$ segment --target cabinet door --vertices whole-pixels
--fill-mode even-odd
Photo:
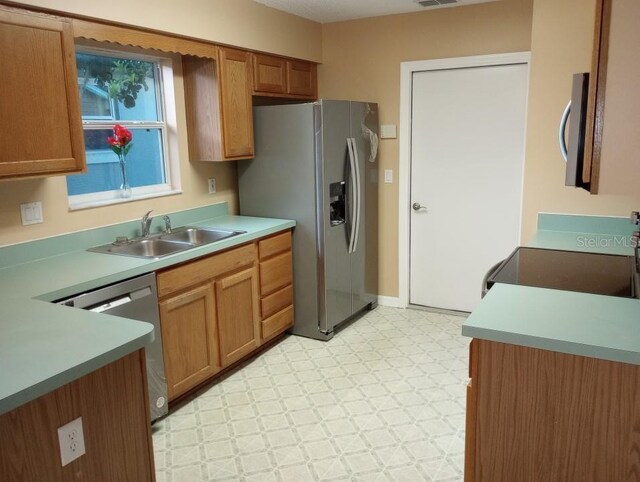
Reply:
[[[168,395],[171,400],[184,393],[212,375],[220,369],[219,357],[217,349],[217,339],[214,301],[214,293],[212,284],[205,284],[179,295],[177,295],[160,302],[160,310],[165,368],[168,387]]]
[[[253,58],[254,92],[259,93],[264,93],[287,94],[287,62],[285,59],[266,55],[254,54]]]
[[[219,48],[219,67],[221,118],[224,158],[229,159],[253,158],[254,152],[253,125],[251,91],[251,67],[250,60],[252,55],[248,52],[226,48]]]
[[[182,59],[182,65],[186,113],[189,161],[219,161],[223,160],[220,120],[219,87],[215,59],[205,58],[184,55]]]
[[[253,267],[221,278],[215,282],[216,289],[219,343],[222,366],[227,366],[253,351],[259,344],[259,334],[260,324],[258,309],[258,275],[257,268]]]
[[[637,26],[637,21],[640,15],[640,3],[635,0],[598,0],[596,40],[590,90],[596,93],[592,106],[595,111],[595,120],[586,126],[593,129],[593,145],[592,166],[587,166],[588,152],[585,156],[585,169],[591,168],[591,192],[606,195],[618,195],[637,196],[637,181],[640,176],[640,164],[638,160],[640,120],[638,113],[640,106],[640,97],[638,93],[640,86],[640,60],[637,49],[640,42],[640,30]]]
[[[8,8],[0,6],[0,116],[2,127],[0,138],[0,178],[13,178],[79,172],[85,170],[85,159],[72,27],[68,20]]]
[[[288,94],[304,96],[311,98],[316,98],[317,96],[316,89],[317,91],[317,72],[316,65],[308,62],[292,61],[287,61],[287,76]]]

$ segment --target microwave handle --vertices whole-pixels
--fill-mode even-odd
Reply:
[[[568,154],[566,140],[566,131],[569,117],[571,110],[571,99],[567,105],[562,115],[560,123],[558,137],[560,148],[561,153],[563,158],[565,162],[567,162]]]

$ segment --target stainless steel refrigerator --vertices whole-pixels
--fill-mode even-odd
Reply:
[[[238,162],[240,212],[244,215],[294,219],[298,222],[293,233],[294,292],[294,334],[324,340],[330,340],[339,324],[353,318],[365,309],[376,307],[378,287],[378,115],[377,104],[360,102],[323,100],[313,103],[254,107],[255,159]]]

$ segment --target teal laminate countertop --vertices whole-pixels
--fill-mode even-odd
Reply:
[[[640,365],[640,304],[639,300],[499,283],[493,286],[487,295],[464,323],[462,332],[465,336],[560,352]]]
[[[640,300],[508,284],[496,283],[463,324],[462,334],[470,337],[626,363],[640,364]],[[624,255],[633,255],[630,242],[631,226],[626,218],[541,214],[539,218],[538,231],[528,246],[542,248]]]
[[[0,414],[5,413],[143,347],[153,340],[153,327],[147,323],[55,305],[50,302],[236,246],[295,226],[295,221],[278,219],[227,215],[226,203],[171,214],[174,227],[186,225],[247,231],[238,236],[157,259],[143,259],[89,252],[85,248],[111,242],[117,234],[132,236],[138,233],[138,221],[0,248],[0,368]]]

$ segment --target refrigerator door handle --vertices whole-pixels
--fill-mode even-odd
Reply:
[[[361,200],[362,196],[361,189],[361,183],[360,166],[357,148],[356,144],[356,140],[352,137],[351,141],[354,158],[354,162],[356,170],[355,170],[356,192],[356,203],[355,201],[356,209],[356,214],[354,226],[354,230],[355,232],[353,245],[352,252],[356,251],[358,243],[359,232],[361,212]]]
[[[358,190],[356,175],[357,164],[355,163],[354,148],[351,138],[347,138],[347,143],[350,167],[349,178],[351,189],[350,203],[351,213],[348,253],[353,253],[355,249],[354,245],[355,243],[355,237],[357,226],[357,188]]]

